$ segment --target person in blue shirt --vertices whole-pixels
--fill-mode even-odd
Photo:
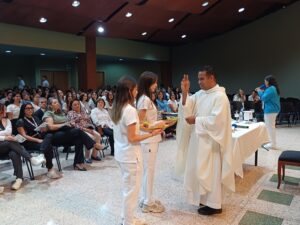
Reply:
[[[171,111],[168,105],[168,102],[167,101],[163,99],[163,92],[160,90],[158,93],[158,98],[156,100],[158,111],[166,112],[170,112]]]
[[[257,91],[260,98],[263,103],[264,115],[264,119],[268,133],[270,143],[267,144],[263,147],[274,149],[276,149],[276,129],[275,131],[276,118],[278,114],[280,111],[280,92],[276,79],[271,75],[269,75],[265,77],[265,82],[264,80],[265,85],[263,85],[260,87],[256,88],[256,92]]]

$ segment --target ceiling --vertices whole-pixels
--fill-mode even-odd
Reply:
[[[203,40],[207,38],[227,32],[235,28],[251,22],[261,17],[278,10],[284,10],[285,7],[298,0],[126,0],[80,0],[80,6],[75,8],[72,5],[73,0],[0,0],[0,22],[5,23],[20,25],[84,36],[99,36],[115,38],[121,38],[167,45],[178,45],[190,42]],[[101,35],[97,30],[98,26],[103,26],[105,30]],[[48,21],[40,24],[39,19],[44,16]],[[243,7],[245,10],[239,14],[238,10]],[[133,15],[130,17],[124,16],[129,12]],[[171,24],[168,20],[172,18],[175,18]],[[205,2],[209,2],[207,6],[202,6]],[[148,33],[143,36],[144,31]],[[182,35],[187,35],[183,39]]]

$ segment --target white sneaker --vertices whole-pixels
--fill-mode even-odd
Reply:
[[[4,192],[4,187],[2,186],[0,186],[0,194]]]
[[[38,156],[36,157],[31,157],[30,162],[31,160],[32,165],[37,166],[41,165],[44,161],[44,158]]]
[[[48,171],[47,176],[48,177],[52,179],[57,179],[62,177],[60,173],[54,168],[52,168]]]
[[[18,178],[16,180],[11,187],[11,189],[16,190],[18,190],[20,188],[22,183],[22,179]]]
[[[268,143],[266,144],[262,147],[269,149],[276,149],[276,146],[271,143]]]

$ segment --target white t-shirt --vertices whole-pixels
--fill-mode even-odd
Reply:
[[[145,108],[146,112],[145,121],[149,122],[151,124],[155,123],[158,119],[158,113],[157,109],[155,105],[148,96],[144,95],[142,95],[139,99],[137,103],[137,109],[140,110],[144,110]],[[161,141],[161,135],[159,134],[150,138],[144,139],[146,140],[141,141],[141,143],[156,143]],[[146,134],[146,132],[141,131],[141,134]]]
[[[20,112],[20,106],[18,106],[14,104],[11,104],[7,106],[6,112],[11,113],[12,113],[13,116],[12,119],[18,119]]]
[[[173,102],[170,98],[168,101],[168,105],[172,105],[175,110],[179,109],[178,108],[178,103],[175,99]]]
[[[136,125],[136,134],[139,134],[139,120],[137,112],[135,108],[129,104],[128,104],[123,108],[122,115],[120,121],[116,124],[114,124],[113,134],[114,136],[115,158],[118,161],[124,163],[136,163],[137,161],[141,161],[142,159],[141,147],[139,142],[135,143],[130,143],[128,140],[128,126],[135,123]]]

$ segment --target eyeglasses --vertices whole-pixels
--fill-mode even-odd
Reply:
[[[46,101],[42,101],[39,103],[48,103]]]
[[[27,107],[24,109],[29,110],[33,110],[33,107]]]

